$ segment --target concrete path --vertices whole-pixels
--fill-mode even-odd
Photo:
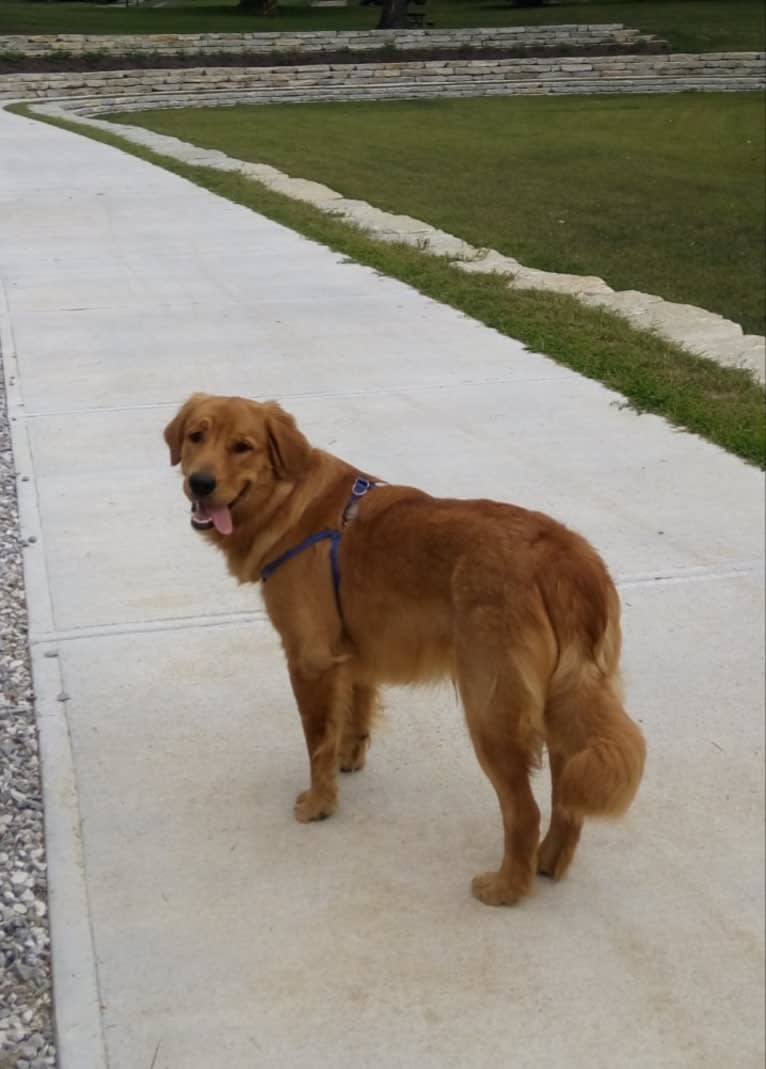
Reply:
[[[137,159],[55,129],[0,112],[0,256],[2,344],[9,384],[26,551],[31,637],[44,763],[60,1069],[313,1069],[490,1067],[757,1067],[763,1063],[763,480],[760,473],[695,437],[625,409],[617,396],[447,308]],[[219,559],[195,538],[160,432],[179,401],[195,388],[281,398],[315,441],[387,477],[455,495],[494,495],[551,511],[593,538],[619,578],[624,599],[628,704],[647,732],[651,757],[637,806],[621,824],[589,826],[570,877],[514,910],[490,910],[469,897],[469,878],[499,858],[499,818],[450,691],[394,691],[367,770],[342,783],[341,810],[330,822],[306,827],[292,822],[292,800],[307,778],[302,738],[281,657],[255,588],[234,590]]]

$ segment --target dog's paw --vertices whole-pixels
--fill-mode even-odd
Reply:
[[[537,873],[554,881],[560,880],[569,864],[570,857],[565,856],[558,843],[546,837],[538,850]]]
[[[561,880],[569,868],[575,852],[580,832],[566,836],[556,835],[549,831],[538,850],[537,867],[537,873],[556,881]]]
[[[370,736],[366,734],[361,736],[354,737],[348,740],[344,739],[341,745],[339,753],[339,767],[342,772],[347,773],[358,771],[364,768],[370,743]]]
[[[487,905],[496,906],[509,906],[514,904],[526,895],[529,891],[515,887],[499,872],[487,872],[474,878],[472,882],[472,893],[478,900]]]
[[[336,807],[336,799],[331,795],[310,789],[300,793],[296,799],[294,807],[295,818],[300,822],[305,823],[325,819],[333,813]]]

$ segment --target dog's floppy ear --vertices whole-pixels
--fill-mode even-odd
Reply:
[[[267,402],[264,406],[265,411],[269,453],[274,471],[279,479],[292,479],[300,477],[305,471],[311,452],[311,446],[303,434],[298,430],[295,419],[275,402]]]
[[[180,462],[186,423],[196,404],[206,396],[197,392],[189,398],[181,407],[176,415],[166,427],[164,431],[164,438],[169,448],[171,465],[175,466]]]

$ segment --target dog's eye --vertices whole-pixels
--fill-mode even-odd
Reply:
[[[246,441],[242,440],[234,443],[232,448],[235,453],[244,453],[252,450],[252,445]]]
[[[203,439],[203,431],[196,431],[192,432],[188,435],[189,440],[194,443],[200,443]]]

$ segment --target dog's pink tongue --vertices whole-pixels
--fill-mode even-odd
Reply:
[[[230,511],[227,506],[221,506],[219,507],[209,507],[207,511],[214,524],[217,531],[223,535],[228,535],[232,532],[233,526]]]

